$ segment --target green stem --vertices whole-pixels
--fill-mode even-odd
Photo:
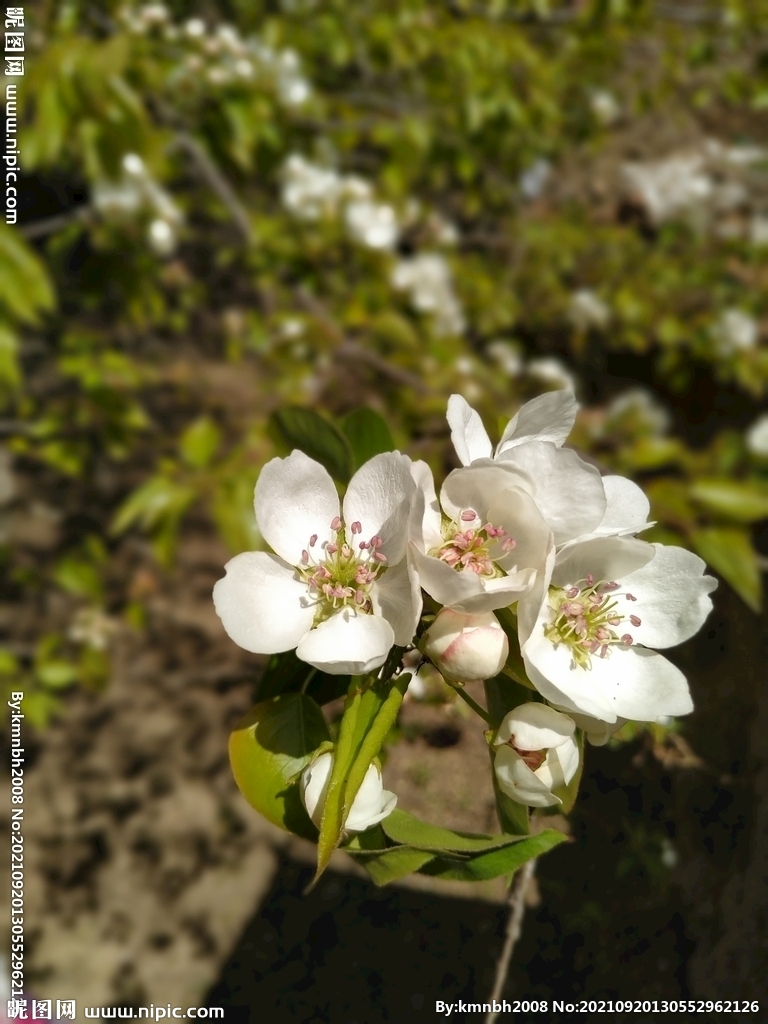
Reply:
[[[472,698],[468,694],[461,683],[449,683],[454,690],[487,724],[492,727],[492,723],[488,713]]]
[[[303,694],[305,693],[311,681],[317,673],[318,669],[313,668],[308,674],[301,688],[300,693]]]

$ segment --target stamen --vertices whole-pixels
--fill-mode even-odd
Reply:
[[[327,545],[326,550],[329,554],[335,554],[338,550],[338,544],[332,543]]]
[[[387,556],[382,553],[378,551],[374,551],[373,557],[377,562],[381,563],[385,563],[387,560]]]
[[[603,659],[609,657],[613,646],[619,645],[625,648],[634,645],[632,634],[626,633],[620,636],[615,630],[627,617],[634,627],[641,625],[641,619],[635,615],[626,616],[618,612],[616,598],[610,596],[620,587],[616,581],[595,580],[593,574],[588,574],[583,580],[564,588],[551,587],[549,601],[554,616],[551,622],[544,626],[545,635],[556,646],[561,643],[567,644],[572,653],[575,666],[587,669],[591,667],[590,657],[596,655]],[[635,596],[627,594],[628,599],[636,600]]]
[[[461,512],[460,519],[464,522],[470,522],[477,518],[478,518],[477,514],[473,509],[468,509]]]
[[[307,565],[309,561],[309,554],[308,552],[305,548],[302,552],[301,559],[303,564]]]
[[[634,627],[639,627],[641,624],[641,619],[636,615],[630,615],[630,621]]]
[[[331,530],[337,531],[341,529],[342,525],[342,521],[340,517],[336,516],[331,523]]]
[[[351,531],[353,535],[361,534],[362,530],[362,524],[358,521],[356,521],[351,524]]]
[[[318,534],[314,534],[310,537],[309,544],[310,547],[314,547],[317,542],[318,538]]]

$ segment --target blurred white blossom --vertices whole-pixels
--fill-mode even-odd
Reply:
[[[527,373],[558,387],[575,391],[577,383],[575,376],[567,369],[561,361],[553,357],[544,357],[529,361],[527,365]]]
[[[434,314],[435,332],[440,335],[459,334],[465,329],[465,321],[460,304],[454,293],[450,271],[447,263],[441,255],[436,253],[423,253],[401,260],[395,266],[392,277],[393,287],[409,292],[411,303],[417,311]]]
[[[635,417],[655,435],[663,435],[668,431],[671,425],[671,418],[669,412],[660,405],[653,393],[643,388],[638,387],[629,389],[621,393],[611,400],[606,409],[606,422],[610,423],[627,415]]]
[[[503,373],[510,378],[518,377],[522,372],[524,364],[518,349],[509,342],[501,340],[496,340],[488,344],[486,351],[489,356],[493,358]]]
[[[729,355],[739,351],[749,350],[756,346],[759,336],[759,325],[755,318],[741,310],[735,308],[731,308],[723,311],[712,329],[716,341],[721,354]]]
[[[594,90],[590,96],[590,106],[594,115],[600,123],[607,127],[615,123],[621,117],[621,107],[613,94],[606,90]]]
[[[760,456],[768,456],[768,413],[764,413],[757,419],[747,431],[745,435],[745,439],[748,450],[754,454]]]
[[[351,236],[356,240],[371,248],[380,249],[392,249],[398,239],[399,228],[395,212],[391,206],[364,199],[347,203],[345,210],[345,220]]]
[[[568,311],[569,319],[579,330],[586,330],[592,327],[601,328],[606,327],[610,319],[610,309],[602,299],[592,290],[584,288],[576,291],[571,295]]]
[[[523,197],[529,200],[535,200],[541,195],[549,179],[552,168],[548,160],[542,158],[537,160],[521,174],[518,180],[518,184]]]
[[[177,242],[177,232],[183,221],[183,216],[170,195],[150,174],[140,156],[134,153],[128,153],[122,159],[122,177],[114,182],[106,180],[96,181],[92,189],[92,203],[97,212],[109,220],[124,221],[146,213],[151,218],[147,233],[148,244],[160,256],[170,255],[175,249]]]

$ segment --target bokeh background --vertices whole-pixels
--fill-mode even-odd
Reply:
[[[27,929],[26,981],[30,996],[97,1005],[220,1005],[228,1020],[362,1024],[433,1020],[434,999],[480,1001],[489,994],[504,927],[503,888],[413,881],[378,891],[340,853],[320,887],[304,898],[313,849],[264,824],[237,794],[226,759],[227,733],[253,701],[263,661],[230,643],[212,609],[210,591],[230,555],[260,546],[251,502],[262,462],[286,451],[286,409],[312,407],[335,429],[359,405],[379,411],[401,449],[444,472],[454,464],[444,413],[448,394],[458,391],[480,410],[493,434],[527,397],[572,386],[583,405],[571,443],[603,469],[633,476],[649,493],[655,527],[646,536],[696,550],[721,578],[714,611],[699,635],[672,655],[690,676],[697,711],[687,720],[625,729],[609,747],[588,750],[582,795],[567,823],[572,840],[542,860],[505,994],[522,998],[767,999],[768,700],[761,576],[768,565],[768,8],[764,1],[532,0],[229,0],[137,5],[43,0],[26,6],[26,73],[18,83],[19,208],[16,225],[0,225],[0,517],[2,685],[25,693]],[[386,754],[385,780],[406,808],[454,828],[493,829],[493,801],[480,723],[454,705],[434,678],[411,692]]]

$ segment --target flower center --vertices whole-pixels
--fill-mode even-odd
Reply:
[[[315,625],[319,625],[344,606],[349,606],[367,615],[373,612],[371,593],[375,582],[386,569],[387,557],[379,550],[383,543],[382,538],[376,534],[369,540],[357,540],[363,529],[360,522],[353,522],[350,527],[351,539],[347,539],[347,529],[339,516],[331,521],[331,530],[336,539],[322,544],[319,553],[321,557],[315,555],[318,538],[316,534],[309,538],[308,545],[302,552],[301,565],[297,566],[298,572],[307,585],[310,598],[316,605]]]
[[[462,511],[457,521],[446,524],[443,528],[444,543],[430,553],[458,571],[470,571],[487,578],[505,575],[495,564],[490,551],[491,545],[496,544],[500,546],[504,555],[515,548],[517,542],[508,535],[505,529],[489,523],[482,525],[481,519],[473,509],[467,509]]]
[[[514,745],[513,738],[508,741],[508,745],[518,754],[526,765],[534,772],[543,764],[546,759],[548,753],[547,749],[533,750],[525,750]]]
[[[575,665],[585,669],[591,669],[591,657],[596,654],[605,659],[613,646],[630,647],[634,641],[632,635],[626,632],[620,635],[615,628],[628,619],[632,626],[639,627],[642,620],[635,614],[621,614],[617,597],[622,596],[628,601],[633,602],[637,599],[631,594],[618,595],[619,584],[613,581],[595,581],[592,574],[567,588],[549,587],[549,601],[554,613],[553,621],[544,627],[545,636],[555,645],[563,643],[569,646]]]

